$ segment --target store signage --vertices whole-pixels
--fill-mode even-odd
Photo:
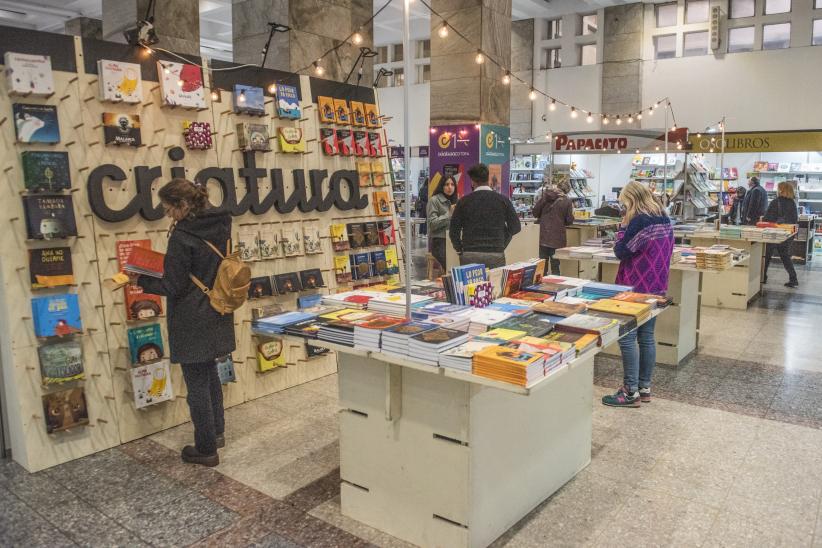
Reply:
[[[801,152],[822,150],[822,130],[806,130],[802,131],[764,132],[725,132],[724,152],[728,153],[749,152]],[[722,136],[718,133],[705,133],[697,135],[690,135],[689,142],[694,152],[720,152],[722,148]]]
[[[201,184],[216,182],[221,188],[222,202],[214,206],[237,216],[250,212],[255,215],[262,215],[273,209],[282,215],[298,209],[303,213],[328,211],[332,206],[343,211],[367,208],[368,196],[361,196],[357,172],[353,170],[339,170],[332,173],[327,187],[328,171],[313,169],[308,171],[308,185],[303,169],[292,170],[293,192],[286,198],[283,170],[258,168],[254,152],[244,152],[244,166],[238,170],[239,177],[245,180],[246,193],[239,200],[236,192],[234,169],[213,167],[203,169],[195,175],[194,181]],[[87,181],[88,198],[92,213],[105,222],[122,222],[138,214],[148,221],[161,219],[164,215],[162,204],[155,204],[151,185],[165,177],[161,166],[138,166],[133,169],[137,193],[129,202],[120,208],[113,207],[106,202],[105,184],[107,180],[118,182],[124,181],[128,178],[122,168],[112,164],[105,164],[92,170]],[[270,179],[270,189],[266,196],[260,197],[259,184],[268,175]],[[170,168],[170,178],[185,178],[185,168],[178,166]],[[324,196],[324,186],[327,192]]]
[[[506,126],[483,124],[481,128],[480,151],[480,161],[489,167],[492,188],[498,189],[507,194],[509,186],[510,154],[510,129]]]
[[[389,157],[393,159],[400,158],[404,158],[404,146],[390,146],[389,149]]]
[[[472,190],[466,173],[469,168],[480,161],[480,124],[463,124],[458,125],[432,126],[430,132],[429,151],[431,155],[430,164],[430,170],[432,183],[439,177],[451,175],[456,179],[458,191],[461,197]]]
[[[665,140],[665,130],[629,130],[624,132],[612,131],[605,131],[596,133],[586,132],[576,132],[564,133],[555,135],[553,151],[557,153],[613,153],[637,150],[644,151],[657,151],[656,147],[663,148]],[[681,128],[668,132],[669,147],[675,149],[678,143],[685,143],[688,135],[687,128]]]

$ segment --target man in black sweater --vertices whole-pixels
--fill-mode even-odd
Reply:
[[[768,198],[767,191],[761,187],[760,182],[758,177],[754,176],[750,178],[748,185],[749,191],[745,194],[742,205],[742,225],[756,225],[765,213],[768,207]]]
[[[461,265],[473,263],[483,264],[489,269],[504,266],[506,261],[504,252],[512,237],[521,230],[520,221],[510,200],[506,197],[496,192],[488,185],[489,177],[488,167],[483,164],[476,164],[467,171],[472,183],[473,192],[463,197],[458,201],[451,218],[449,233],[452,244],[459,255]]]

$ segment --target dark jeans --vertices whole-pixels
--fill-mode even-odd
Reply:
[[[222,387],[218,375],[216,362],[212,360],[204,363],[181,364],[182,371],[188,392],[187,400],[194,429],[195,447],[200,454],[211,455],[217,453],[216,440],[216,435],[223,433],[225,428]]]
[[[765,273],[765,278],[767,278],[767,274],[771,259],[775,252],[779,256],[786,271],[788,273],[790,282],[797,282],[797,275],[791,257],[790,251],[793,239],[792,238],[787,241],[779,244],[766,244],[766,250]]]
[[[556,249],[551,247],[539,245],[539,259],[546,259],[546,266],[543,275],[547,275],[550,265],[550,273],[553,275],[560,275],[560,260],[553,258],[555,254]]]
[[[438,261],[444,274],[446,270],[446,242],[445,238],[435,237],[430,239],[431,243],[431,253],[434,258]]]
[[[504,253],[482,252],[476,252],[464,251],[460,256],[460,265],[472,264],[473,263],[484,264],[487,269],[491,269],[505,266],[506,262]]]

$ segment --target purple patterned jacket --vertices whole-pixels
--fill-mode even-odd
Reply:
[[[618,232],[614,249],[615,255],[621,260],[616,280],[616,284],[633,286],[636,292],[665,295],[668,285],[670,263],[674,242],[673,232],[670,220],[667,216],[655,216],[641,214],[633,218],[625,229]]]

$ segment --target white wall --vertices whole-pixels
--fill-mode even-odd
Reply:
[[[601,65],[590,65],[555,69],[535,71],[535,85],[543,90],[548,90],[551,95],[585,109],[599,111],[601,102]],[[559,104],[554,112],[550,111],[548,102],[540,97],[533,108],[533,134],[537,136],[544,135],[550,130],[554,132],[595,130],[599,129],[599,120],[595,117],[594,122],[589,125],[586,121],[586,113],[581,111],[576,119],[570,118],[569,109]],[[546,115],[546,122],[541,118]]]

